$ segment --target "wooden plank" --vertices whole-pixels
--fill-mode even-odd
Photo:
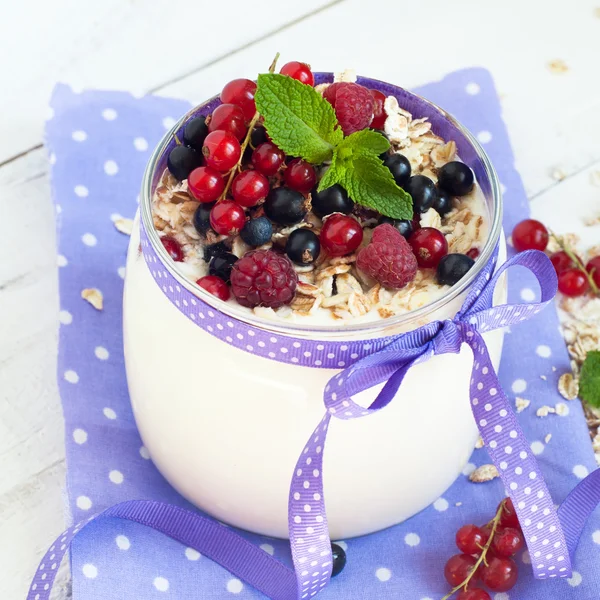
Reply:
[[[0,96],[0,112],[4,117],[3,130],[0,139],[0,163],[42,142],[44,117],[52,88],[57,81],[67,82],[76,88],[126,89],[136,93],[142,93],[234,50],[328,4],[332,0],[304,0],[300,2],[281,2],[277,0],[254,0],[225,7],[206,1],[176,0],[155,0],[148,2],[109,0],[82,3],[77,0],[25,0],[6,4],[1,11],[3,24],[14,23],[14,27],[5,25],[0,41],[0,76],[3,92]]]
[[[49,199],[49,183],[46,171],[45,151],[38,150],[0,169],[0,217],[5,225],[3,252],[9,259],[1,261],[0,270],[0,353],[0,462],[3,468],[0,484],[0,557],[6,575],[0,582],[0,595],[4,598],[24,598],[30,578],[49,543],[64,527],[64,426],[56,380],[58,313],[54,210]]]

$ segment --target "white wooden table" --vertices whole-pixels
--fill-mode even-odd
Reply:
[[[579,232],[585,244],[600,243],[600,226],[585,227],[582,219],[600,213],[600,0],[579,0],[567,4],[558,0],[508,0],[494,4],[477,0],[424,0],[409,2],[394,0],[303,0],[296,2],[266,0],[215,2],[192,0],[107,0],[83,3],[77,0],[2,2],[0,17],[4,25],[0,41],[0,215],[2,221],[0,276],[0,598],[12,600],[24,599],[28,582],[41,553],[64,525],[63,490],[65,472],[62,417],[55,379],[58,304],[53,211],[50,199],[47,162],[42,145],[47,102],[54,83],[61,80],[77,88],[127,89],[137,93],[152,92],[198,102],[215,93],[232,77],[253,77],[280,50],[283,62],[296,59],[311,63],[316,70],[339,70],[347,66],[365,74],[410,87],[434,80],[455,69],[481,64],[494,74],[517,159],[535,215],[559,232]]]

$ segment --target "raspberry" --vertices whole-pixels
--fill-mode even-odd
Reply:
[[[359,251],[356,262],[357,268],[373,278],[386,288],[399,289],[414,279],[417,271],[417,261],[407,241],[392,225],[385,223],[376,227],[369,245]]]
[[[355,83],[345,82],[338,82],[332,84],[326,88],[323,94],[324,98],[333,106],[340,125],[345,135],[349,135],[357,131],[364,129],[370,125],[373,118],[374,108],[374,99],[370,91],[366,88]]]
[[[286,257],[269,250],[256,250],[249,252],[234,265],[231,275],[231,282],[232,292],[240,305],[247,307],[263,306],[273,308],[277,308],[290,303],[294,297],[298,281],[297,275],[290,260]]]

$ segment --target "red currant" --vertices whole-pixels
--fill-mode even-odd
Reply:
[[[465,591],[461,590],[456,599],[457,600],[491,600],[491,596],[484,590],[480,588],[476,588]]]
[[[242,108],[246,120],[250,121],[253,117],[256,111],[254,97],[257,87],[256,83],[248,79],[241,78],[233,80],[226,84],[221,93],[220,98],[223,103],[234,104]]]
[[[458,530],[456,534],[456,545],[461,552],[471,555],[479,554],[481,552],[481,548],[485,545],[489,536],[489,531],[487,534],[480,528],[475,525],[465,525]]]
[[[491,600],[491,596],[484,590],[480,588],[476,588],[465,591],[463,589],[458,595],[456,600]]]
[[[505,528],[497,531],[492,542],[492,548],[495,555],[504,558],[509,558],[515,555],[518,551],[522,549],[524,544],[524,540],[520,530],[513,528]]]
[[[212,275],[208,275],[196,280],[198,285],[213,295],[221,300],[226,301],[230,298],[230,290],[227,284],[219,277]]]
[[[516,583],[518,575],[518,568],[515,562],[509,558],[503,558],[492,556],[488,558],[487,567],[484,563],[481,567],[481,581],[491,590],[497,592],[504,592],[510,590]]]
[[[600,256],[596,256],[589,260],[586,266],[586,270],[591,275],[594,282],[596,286],[600,287]]]
[[[188,177],[188,187],[191,194],[196,200],[205,203],[209,203],[218,199],[225,187],[225,183],[220,173],[209,167],[198,167],[192,171]]]
[[[213,111],[208,127],[209,132],[220,130],[228,131],[234,135],[239,142],[245,137],[246,133],[245,117],[242,108],[234,104],[222,104]]]
[[[445,237],[439,230],[429,227],[424,227],[412,234],[408,241],[417,259],[418,265],[423,268],[435,268],[448,251],[448,245]]]
[[[202,153],[205,158],[206,165],[220,172],[226,172],[233,168],[237,163],[241,154],[241,148],[239,142],[233,134],[227,131],[217,130],[208,134],[204,142]]]
[[[256,169],[266,176],[274,175],[279,169],[283,163],[286,155],[276,146],[270,142],[264,142],[255,149],[252,155],[252,163]]]
[[[374,100],[374,114],[373,119],[370,125],[371,128],[376,129],[382,130],[384,126],[387,116],[384,109],[384,104],[386,97],[383,93],[378,90],[370,89],[372,95]]]
[[[268,179],[260,172],[253,170],[247,170],[236,175],[232,183],[232,194],[235,201],[240,205],[246,207],[254,207],[258,202],[266,197],[270,189]]]
[[[480,252],[478,248],[472,248],[467,252],[467,256],[468,256],[474,260],[475,260],[479,257],[480,253]]]
[[[549,257],[554,267],[557,274],[559,274],[565,270],[574,266],[573,262],[566,252],[562,251],[559,251],[554,253]]]
[[[164,237],[160,239],[162,243],[169,255],[174,261],[178,262],[182,262],[184,259],[184,254],[180,244],[174,239],[170,237]]]
[[[249,171],[243,171],[235,176],[231,185],[231,193],[235,201],[241,206],[248,207],[256,206],[262,200],[264,200],[269,192],[269,180],[263,174],[256,171],[251,170]]]
[[[290,162],[284,172],[284,180],[286,185],[290,188],[303,193],[307,193],[312,190],[316,182],[316,175],[314,167],[309,163],[297,157]]]
[[[314,85],[314,76],[308,64],[295,61],[286,63],[281,69],[279,73],[286,75],[303,83],[312,86]]]
[[[224,200],[216,204],[212,209],[210,215],[210,223],[213,230],[217,233],[223,235],[236,235],[243,228],[245,221],[245,214],[244,209],[232,200]]]
[[[547,247],[549,236],[547,229],[541,222],[533,219],[526,219],[517,224],[513,230],[512,237],[513,245],[517,252],[521,252],[525,250],[535,249],[543,251]]]
[[[356,250],[360,245],[363,239],[363,230],[359,222],[352,217],[339,214],[333,214],[325,220],[320,235],[321,246],[327,251],[330,256],[341,256],[349,254]]]
[[[517,514],[513,504],[512,499],[508,498],[504,498],[498,507],[498,510],[502,505],[502,511],[499,523],[501,527],[507,527],[514,528],[520,530],[521,528]]]
[[[477,561],[475,557],[465,554],[458,554],[451,557],[447,562],[444,569],[444,575],[450,586],[455,587],[465,582],[473,570]],[[474,574],[469,581],[475,583],[478,577],[478,574]]]
[[[585,273],[576,268],[570,268],[558,274],[558,290],[566,296],[573,297],[577,297],[586,293],[589,287],[589,281]]]

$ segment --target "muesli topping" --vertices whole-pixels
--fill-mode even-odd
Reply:
[[[182,127],[153,197],[153,222],[170,257],[180,263],[184,274],[221,299],[228,298],[264,316],[295,320],[317,316],[321,319],[389,318],[428,304],[465,275],[477,257],[488,233],[484,199],[470,169],[457,158],[455,142],[435,135],[427,118],[415,117],[401,106],[396,98],[360,85],[351,69],[335,75],[334,83],[315,86],[311,70],[302,63],[287,63],[280,72],[260,75],[257,83],[238,79],[224,87],[219,107],[210,115],[193,117]],[[229,281],[242,259],[259,250],[266,269],[251,285],[281,292],[247,294]],[[272,270],[286,264],[286,272],[295,273],[296,285],[280,283]],[[220,277],[226,287],[207,277]]]

